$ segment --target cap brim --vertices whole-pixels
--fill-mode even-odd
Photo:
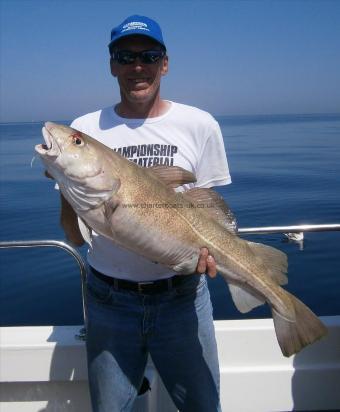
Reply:
[[[149,38],[150,39],[151,39],[162,46],[166,49],[164,42],[157,38],[153,36],[146,33],[141,33],[141,31],[139,30],[131,30],[127,33],[121,34],[121,35],[112,41],[108,44],[108,46],[110,49],[112,45],[117,42],[123,38],[125,38],[133,35],[137,36],[136,35]]]

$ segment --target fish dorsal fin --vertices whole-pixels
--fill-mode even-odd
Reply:
[[[242,313],[246,313],[254,308],[259,306],[265,303],[265,299],[259,296],[255,296],[251,293],[234,284],[228,283],[228,286],[234,303],[238,310]]]
[[[153,172],[154,176],[155,175],[161,180],[168,186],[172,188],[175,188],[184,184],[192,183],[196,182],[196,178],[194,174],[182,168],[177,166],[172,166],[159,165],[153,166],[148,168],[148,170]]]
[[[247,245],[251,248],[255,255],[260,257],[262,261],[268,269],[268,274],[276,283],[280,285],[284,285],[288,283],[288,279],[286,275],[288,267],[287,259],[287,255],[279,250],[270,246],[262,244],[247,241]]]
[[[210,188],[193,188],[183,193],[183,196],[188,200],[194,203],[202,210],[217,221],[226,229],[230,232],[235,233],[237,232],[237,226],[236,219],[234,215],[227,204],[224,200],[223,197],[214,190]]]

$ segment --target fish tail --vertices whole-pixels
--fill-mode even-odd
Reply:
[[[289,293],[287,292],[288,296],[294,307],[295,315],[295,320],[288,319],[273,308],[272,311],[276,335],[282,352],[284,356],[288,357],[298,352],[306,346],[316,341],[327,334],[327,329],[323,323],[319,319],[306,305]]]

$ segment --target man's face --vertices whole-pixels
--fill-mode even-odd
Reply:
[[[122,65],[115,61],[111,58],[110,62],[112,75],[117,77],[120,88],[122,101],[126,100],[130,103],[145,103],[155,98],[159,92],[161,77],[167,73],[168,69],[168,58],[166,56],[152,64],[145,64],[138,58],[131,64]],[[117,44],[116,49],[137,52],[148,50],[160,50],[161,48],[159,44],[148,38],[143,36],[130,36],[120,40]]]

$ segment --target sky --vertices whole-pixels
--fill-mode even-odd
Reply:
[[[169,56],[170,71],[162,80],[161,94],[163,98],[199,107],[216,115],[320,113],[340,113],[340,1],[320,0],[234,0],[133,1],[97,0],[1,0],[1,26],[0,60],[1,78],[0,122],[62,120],[68,120],[119,102],[119,92],[116,81],[110,74],[108,47],[111,29],[131,14],[142,14],[157,20],[162,29]]]

